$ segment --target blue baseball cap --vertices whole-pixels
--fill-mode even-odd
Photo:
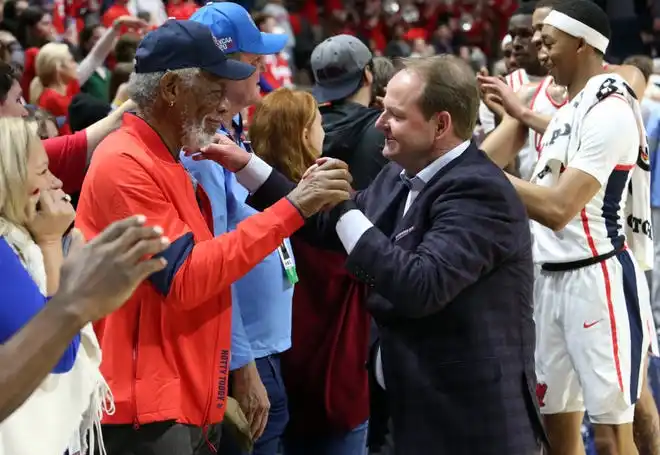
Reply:
[[[248,64],[228,59],[222,50],[222,43],[213,36],[208,27],[192,20],[171,20],[167,21],[161,26],[147,34],[140,43],[135,56],[135,73],[148,73],[191,68],[199,68],[221,78],[232,80],[242,80],[247,78],[255,72],[256,68]]]
[[[284,34],[262,33],[246,9],[235,3],[225,2],[208,3],[193,14],[190,20],[206,25],[221,44],[221,49],[227,54],[238,52],[244,52],[253,54],[266,55],[279,53],[284,47],[288,40],[288,36]]]

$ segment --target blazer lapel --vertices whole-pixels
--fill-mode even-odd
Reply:
[[[382,199],[388,202],[384,204],[379,204],[378,208],[375,212],[373,218],[373,222],[383,233],[389,237],[393,234],[394,229],[400,219],[404,204],[409,191],[406,185],[398,178],[393,186],[393,190]]]

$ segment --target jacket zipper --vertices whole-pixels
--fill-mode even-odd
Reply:
[[[214,381],[216,371],[219,375],[219,364],[216,364],[219,360],[218,356],[220,352],[219,340],[220,336],[220,322],[217,323],[216,340],[214,348],[215,355],[212,358],[212,365],[211,384],[209,388],[210,391],[207,398],[206,408],[202,420],[203,436],[207,444],[213,453],[217,453],[217,449],[215,447],[208,439],[207,430],[209,418],[210,410],[213,400],[213,394],[217,392],[217,381]],[[228,384],[225,385],[228,391]],[[227,381],[229,380],[229,376],[227,376]]]

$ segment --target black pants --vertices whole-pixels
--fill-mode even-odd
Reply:
[[[103,425],[103,437],[107,455],[209,455],[214,453],[208,445],[212,443],[215,448],[220,438],[220,425],[211,425],[207,427],[206,432],[201,428],[176,423],[171,421],[141,425],[137,430],[131,425]]]

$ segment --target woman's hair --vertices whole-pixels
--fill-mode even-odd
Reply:
[[[117,91],[122,84],[128,82],[130,76],[134,69],[134,63],[117,63],[111,74],[109,86],[109,98],[111,102],[116,98]]]
[[[57,121],[55,117],[47,111],[31,105],[27,105],[26,108],[28,112],[28,116],[24,119],[32,125],[34,130],[41,140],[49,139],[48,122],[52,123],[57,129]]]
[[[66,44],[53,42],[47,44],[40,49],[35,61],[36,77],[31,81],[30,88],[30,104],[37,104],[40,96],[45,88],[56,82],[58,70],[70,54],[69,48]]]
[[[1,117],[0,122],[0,216],[17,225],[22,226],[27,220],[27,210],[28,196],[26,190],[28,174],[28,161],[30,149],[39,139],[30,123],[23,118],[15,117]]]
[[[34,28],[42,19],[46,12],[38,6],[29,6],[19,15],[18,20],[17,38],[24,49],[35,47],[40,47],[47,43],[45,39],[34,34]]]
[[[87,25],[82,29],[79,35],[79,53],[82,58],[86,57],[90,50],[89,45],[94,35],[95,30],[103,25],[96,23],[95,24]]]
[[[131,63],[134,61],[136,52],[141,39],[140,36],[134,33],[125,33],[116,42],[114,52],[117,63]]]
[[[320,152],[306,145],[303,140],[304,128],[310,129],[318,112],[316,101],[310,93],[283,88],[279,88],[263,98],[257,107],[249,129],[249,137],[254,152],[265,161],[294,182],[299,181],[306,170],[314,163]]]

